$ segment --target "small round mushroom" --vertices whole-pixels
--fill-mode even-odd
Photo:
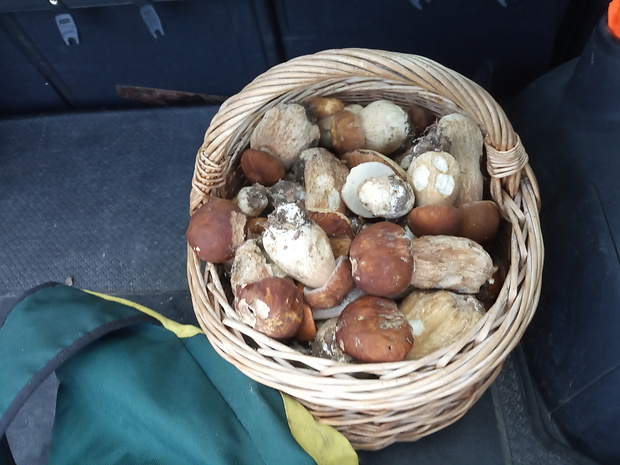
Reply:
[[[377,100],[364,107],[359,114],[359,118],[365,137],[365,143],[363,147],[369,149],[377,151],[385,155],[389,155],[398,149],[404,142],[409,132],[410,126],[408,114],[402,108],[390,101],[386,100]]]
[[[333,115],[339,111],[343,110],[345,106],[344,102],[340,99],[335,97],[329,97],[315,96],[306,100],[305,103],[307,104],[318,120]]]
[[[407,171],[407,180],[413,188],[416,199],[416,206],[429,205],[438,205],[453,204],[459,191],[460,173],[460,169],[457,161],[448,152],[438,152],[433,151],[426,152],[413,159]]]
[[[242,154],[240,161],[241,168],[248,181],[266,186],[270,186],[274,184],[285,176],[285,168],[280,158],[266,151],[250,149],[246,149]]]
[[[406,318],[393,300],[374,296],[362,296],[351,303],[346,307],[338,318],[336,329],[336,338],[342,351],[359,361],[373,363],[403,361],[412,348],[414,340],[411,328]]]
[[[458,209],[462,216],[461,226],[456,234],[457,235],[471,239],[481,244],[485,244],[494,238],[498,231],[500,223],[500,215],[499,208],[495,202],[490,200],[483,200],[461,205]]]
[[[266,187],[260,184],[253,184],[255,185],[242,187],[237,194],[236,201],[239,208],[245,215],[251,218],[259,216],[265,209],[268,205],[268,199]]]
[[[306,101],[310,109],[316,116],[318,126],[320,130],[320,145],[328,149],[332,149],[331,134],[331,124],[334,114],[344,109],[345,105],[340,99],[333,97],[312,97]]]
[[[373,213],[369,211],[359,199],[358,190],[359,186],[368,179],[378,176],[394,174],[394,171],[388,166],[379,162],[366,162],[358,165],[351,169],[343,186],[341,192],[342,199],[349,209],[355,214],[365,218],[374,218]]]
[[[210,196],[204,205],[195,211],[190,219],[186,234],[188,244],[201,260],[212,263],[223,263],[233,258],[235,250],[245,240],[245,227],[247,219],[236,204],[231,200]]]
[[[359,200],[366,210],[376,217],[391,219],[399,218],[410,212],[414,205],[415,197],[413,190],[407,182],[394,174],[388,174],[375,177],[366,180],[359,185],[357,193]]]

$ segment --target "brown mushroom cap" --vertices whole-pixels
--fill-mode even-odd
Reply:
[[[304,312],[303,305],[303,298],[292,278],[269,277],[247,285],[237,292],[236,309],[243,321],[255,329],[273,338],[282,339],[292,337],[296,334],[303,319]]]
[[[342,153],[352,151],[363,147],[365,143],[365,136],[358,115],[346,109],[344,109],[334,114],[331,120],[331,143],[334,150],[338,153]]]
[[[359,361],[374,363],[400,361],[406,357],[413,345],[413,336],[411,328],[406,318],[393,300],[372,296],[363,296],[350,303],[339,316],[336,328],[336,337],[341,350]]]
[[[242,243],[245,237],[245,226],[247,218],[233,201],[210,196],[206,203],[196,210],[190,219],[186,234],[187,242],[201,260],[212,263],[222,263],[232,258],[236,247]]]
[[[410,251],[410,240],[404,228],[394,223],[385,221],[370,225],[357,234],[351,243],[350,252],[350,259],[352,266],[352,275],[357,287],[372,295],[386,297],[394,296],[406,289],[412,278],[414,263]]]
[[[266,186],[270,186],[285,177],[285,168],[280,158],[266,151],[251,149],[246,149],[241,156],[240,163],[242,170],[248,180],[252,183],[257,183]]]
[[[351,265],[347,256],[340,256],[336,261],[336,266],[332,274],[324,286],[320,288],[308,289],[304,289],[304,297],[306,302],[314,309],[327,309],[336,306],[355,286],[351,274]]]
[[[353,237],[353,230],[349,218],[345,215],[343,213],[329,210],[318,210],[308,209],[307,212],[309,218],[322,228],[329,237],[335,237],[344,236]]]
[[[425,205],[417,207],[410,211],[406,218],[407,224],[412,233],[417,236],[432,235],[456,235],[461,227],[462,219],[462,212],[452,205]]]
[[[500,215],[499,208],[495,202],[490,200],[483,200],[466,204],[457,207],[462,217],[462,221],[459,229],[457,235],[471,239],[481,244],[483,244],[493,239],[496,235],[499,228],[500,220]]]

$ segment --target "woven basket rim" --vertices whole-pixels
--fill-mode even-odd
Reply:
[[[370,49],[338,49],[296,58],[268,70],[223,104],[211,122],[197,156],[190,197],[191,213],[211,195],[222,195],[231,161],[247,142],[248,133],[267,107],[312,93],[353,95],[357,91],[407,95],[409,100],[433,105],[436,112],[462,112],[473,118],[483,130],[491,183],[490,190],[511,230],[507,242],[510,256],[507,277],[496,301],[476,328],[459,341],[420,360],[378,364],[346,364],[304,355],[253,330],[240,322],[226,298],[217,266],[201,263],[189,246],[187,261],[188,280],[197,319],[214,348],[227,360],[256,381],[290,394],[309,408],[315,416],[346,431],[352,425],[370,421],[354,417],[367,410],[376,416],[378,411],[404,412],[452,398],[444,426],[461,417],[498,374],[503,362],[519,341],[532,318],[539,298],[544,250],[538,215],[540,202],[536,180],[527,160],[527,154],[501,107],[484,89],[465,77],[425,57]],[[416,439],[443,426],[414,429],[400,424],[374,440],[363,432],[345,433],[358,448],[379,448],[397,440]],[[349,422],[335,419],[343,410]],[[370,374],[374,379],[359,379]]]

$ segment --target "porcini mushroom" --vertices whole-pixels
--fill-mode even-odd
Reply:
[[[318,145],[320,134],[318,126],[309,120],[304,106],[297,103],[281,103],[267,110],[253,131],[250,137],[250,145],[251,149],[266,151],[280,158],[286,169],[290,168],[304,149]]]
[[[472,119],[462,114],[454,113],[441,117],[436,124],[443,136],[450,141],[449,153],[457,160],[460,170],[460,188],[454,202],[457,207],[464,204],[482,200],[484,181],[481,169],[481,160],[483,153],[483,136],[479,127]]]
[[[236,202],[242,212],[247,216],[251,218],[259,216],[264,211],[268,204],[267,188],[260,184],[255,184],[251,186],[246,186],[240,189],[236,197]]]
[[[336,267],[336,263],[327,234],[314,222],[310,219],[304,210],[297,203],[286,203],[278,206],[273,213],[268,214],[269,224],[263,235],[263,247],[270,258],[291,277],[309,287],[320,288],[327,282]]]
[[[343,153],[365,147],[365,135],[358,114],[346,109],[344,109],[334,114],[331,120],[330,130],[331,138],[331,146],[336,153]]]
[[[414,340],[411,328],[406,318],[393,300],[374,296],[362,296],[351,303],[345,308],[338,318],[336,326],[336,336],[340,349],[345,353],[360,361],[374,363],[399,361],[404,360],[414,344]]]
[[[231,288],[235,297],[242,288],[251,283],[256,282],[265,278],[274,276],[285,277],[285,273],[276,265],[268,260],[266,255],[260,247],[257,239],[246,239],[237,249],[233,261],[230,273],[230,278]]]
[[[437,235],[437,236],[428,235],[416,238],[411,241],[411,253],[415,270],[412,274],[411,284],[415,287],[421,289],[442,289],[451,290],[461,293],[475,294],[479,291],[483,284],[492,278],[495,268],[491,257],[481,245],[470,239],[461,237]]]
[[[247,219],[236,204],[231,200],[210,196],[204,204],[196,210],[190,219],[186,234],[188,244],[201,260],[212,263],[223,263],[233,257],[235,250],[245,239],[245,227]]]
[[[262,150],[246,149],[242,154],[240,161],[240,165],[245,176],[252,183],[257,183],[266,186],[270,186],[274,184],[285,176],[285,169],[281,159],[273,154]]]
[[[388,166],[382,163],[376,162],[366,162],[358,165],[351,169],[343,186],[341,192],[342,199],[349,209],[355,214],[367,218],[374,218],[373,213],[368,210],[359,199],[358,190],[359,186],[368,179],[378,176],[394,174],[394,171]]]
[[[236,309],[242,321],[251,327],[271,337],[279,339],[288,338],[295,335],[303,319],[303,299],[296,285],[292,279],[279,277],[269,277],[249,284],[239,290],[236,305]]]
[[[346,212],[346,206],[342,201],[340,193],[348,175],[349,169],[346,164],[337,158],[330,152],[323,148],[311,148],[302,152],[300,156],[304,165],[304,185],[306,196],[305,205],[308,210],[324,210],[342,212]]]
[[[377,100],[364,107],[359,113],[359,118],[365,137],[365,143],[362,147],[377,151],[385,155],[389,155],[398,149],[404,142],[409,132],[410,127],[408,114],[400,107],[394,103],[388,100]]]
[[[304,288],[304,300],[314,309],[329,309],[339,304],[344,298],[355,286],[351,274],[351,264],[347,256],[340,256],[336,261],[336,267],[326,283],[321,287],[312,289]]]
[[[415,197],[413,190],[407,182],[394,174],[387,174],[367,179],[360,184],[357,190],[357,195],[360,202],[368,212],[372,213],[372,217],[378,217],[388,219],[393,219],[401,217],[410,212],[414,205]]]
[[[388,297],[394,296],[406,289],[410,283],[414,269],[414,262],[410,253],[410,246],[411,242],[403,227],[391,222],[384,221],[368,226],[355,236],[350,247],[350,257],[353,279],[356,285],[367,293],[375,296]]]
[[[398,307],[412,325],[415,344],[406,357],[408,359],[419,359],[437,350],[452,344],[462,337],[476,325],[484,315],[484,309],[481,303],[472,295],[463,295],[448,291],[441,290],[423,291],[417,290],[408,295]]]
[[[416,206],[427,205],[436,205],[453,204],[458,192],[460,184],[460,169],[457,161],[448,152],[439,152],[432,151],[424,153],[413,159],[407,171],[407,180],[413,188],[416,199]]]

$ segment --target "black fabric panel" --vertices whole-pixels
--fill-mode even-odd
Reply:
[[[229,96],[237,92],[257,75],[274,65],[281,58],[274,48],[273,28],[267,22],[269,18],[261,4],[263,0],[249,0],[234,2],[216,1],[176,1],[151,3],[162,24],[164,35],[154,38],[144,22],[137,4],[132,4],[95,8],[78,8],[15,12],[13,17],[62,81],[68,91],[73,108],[81,110],[140,107],[137,103],[117,96],[116,85],[131,85]],[[71,14],[78,31],[79,44],[66,45],[56,25],[55,15],[67,12]],[[0,82],[15,80],[18,76],[4,72]],[[41,101],[41,108],[45,109],[46,103]]]
[[[422,55],[435,60],[475,80],[492,92],[495,97],[513,96],[528,83],[548,70],[553,52],[557,30],[568,0],[541,1],[537,0],[495,0],[468,2],[456,0],[433,1],[429,0],[389,0],[378,2],[359,0],[350,2],[287,0],[276,0],[275,3],[286,59],[324,49],[351,47],[375,48]]]
[[[13,114],[30,113],[44,109],[48,111],[62,111],[68,108],[62,97],[48,81],[28,59],[7,34],[4,29],[7,25],[15,25],[12,16],[0,13],[0,117]]]

